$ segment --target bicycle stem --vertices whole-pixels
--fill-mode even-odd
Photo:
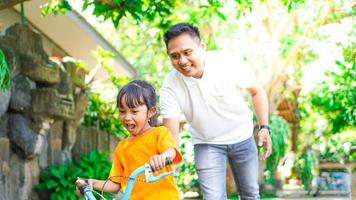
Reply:
[[[167,172],[157,175],[159,176],[155,176],[152,174],[152,170],[149,164],[145,164],[145,165],[141,167],[136,169],[130,176],[130,178],[127,183],[125,192],[123,197],[122,200],[128,200],[130,196],[136,177],[142,173],[145,173],[146,182],[149,183],[157,181],[164,177],[176,173],[173,171]],[[169,162],[165,164],[171,164]]]
[[[142,173],[145,172],[146,166],[148,165],[149,168],[149,165],[147,164],[146,164],[143,166],[138,168],[133,172],[131,174],[126,186],[126,189],[123,197],[122,200],[129,200],[130,195],[134,184],[135,178]]]

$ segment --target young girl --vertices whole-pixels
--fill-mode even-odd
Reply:
[[[109,180],[102,191],[111,193],[118,192],[122,187],[125,191],[127,179],[122,177],[129,177],[132,172],[137,168],[141,166],[145,163],[149,163],[153,171],[165,172],[172,171],[172,166],[165,166],[166,159],[172,160],[174,164],[178,164],[182,158],[178,151],[172,136],[168,128],[162,127],[153,127],[149,124],[150,120],[156,113],[156,94],[154,89],[151,85],[144,81],[134,80],[121,89],[117,97],[117,104],[119,111],[119,117],[122,123],[131,135],[128,138],[119,142],[112,157],[113,161],[111,170],[109,176]],[[130,199],[144,200],[168,200],[172,200],[179,199],[179,193],[172,176],[168,176],[154,183],[147,183],[136,181],[131,194]],[[89,182],[95,190],[101,190],[105,180],[90,179]],[[137,177],[143,179],[143,174]],[[80,184],[79,182],[84,180],[80,180],[75,183]]]

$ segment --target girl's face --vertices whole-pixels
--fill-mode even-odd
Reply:
[[[123,107],[119,108],[119,117],[122,123],[132,136],[137,136],[143,133],[149,129],[151,127],[148,122],[151,117],[155,114],[155,108],[148,109],[146,105],[140,105],[136,107],[130,109],[127,105],[125,96],[123,96],[121,102],[122,100],[122,103]]]

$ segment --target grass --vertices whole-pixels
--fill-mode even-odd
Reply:
[[[260,197],[262,199],[266,199],[274,198],[278,197],[274,194],[261,194]],[[239,200],[239,197],[236,195],[238,194],[234,195],[228,196],[228,200]]]

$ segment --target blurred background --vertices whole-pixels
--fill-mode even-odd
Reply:
[[[143,79],[152,83],[158,92],[171,67],[162,37],[166,29],[178,22],[192,23],[200,28],[202,39],[207,43],[207,51],[227,50],[243,59],[253,70],[266,91],[269,99],[273,152],[267,161],[261,161],[259,167],[261,197],[276,199],[350,199],[356,197],[356,31],[355,27],[356,3],[350,0],[255,0],[207,0],[191,1],[165,0],[159,1],[137,0],[0,0],[0,152],[0,199],[76,199],[74,182],[77,176],[91,178],[106,179],[111,166],[110,156],[118,141],[128,136],[118,118],[115,100],[118,90],[121,86],[133,79]],[[190,137],[185,120],[182,116],[180,148],[184,158],[175,178],[184,199],[200,199],[199,183],[196,175]],[[227,184],[229,199],[238,199],[231,172],[227,169]],[[158,125],[162,122],[158,114],[155,120]],[[107,199],[116,198],[106,194]]]

